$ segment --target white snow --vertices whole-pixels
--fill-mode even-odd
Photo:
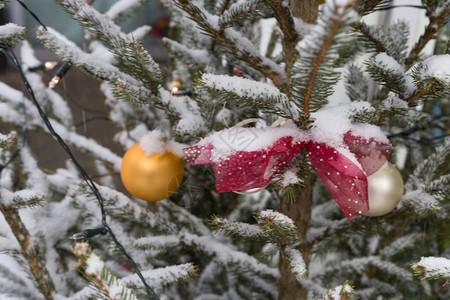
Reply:
[[[421,257],[421,260],[415,265],[417,265],[425,269],[424,276],[433,278],[434,277],[443,277],[450,278],[450,259],[443,257]]]
[[[110,17],[108,18],[114,19],[118,17],[119,16],[123,15],[132,10],[138,7],[148,0],[121,0],[114,3],[105,14],[105,16]]]
[[[19,35],[23,34],[25,31],[26,30],[25,27],[19,26],[13,23],[8,23],[4,25],[1,25],[0,28],[0,39],[6,39],[12,36]]]
[[[187,96],[175,96],[165,89],[161,88],[159,90],[161,98],[161,102],[167,105],[169,109],[176,111],[180,118],[176,126],[176,130],[181,134],[185,133],[189,133],[201,131],[205,130],[205,123],[203,118],[202,118],[200,110],[196,102]]]
[[[240,77],[224,75],[204,74],[202,76],[202,82],[208,87],[213,88],[219,90],[229,91],[241,97],[248,97],[257,99],[261,98],[263,101],[268,98],[271,99],[279,99],[280,102],[288,102],[289,100],[286,95],[274,86],[269,84],[248,79]]]
[[[196,270],[195,266],[191,263],[184,263],[186,264],[174,265],[156,269],[150,270],[146,270],[142,271],[142,274],[150,286],[155,289],[159,289],[168,284],[181,280],[189,278]],[[120,279],[120,283],[133,286],[142,286],[141,280],[135,273],[124,278]]]
[[[436,211],[441,209],[441,205],[440,201],[431,195],[421,190],[415,190],[411,191],[407,191],[403,196],[400,205],[406,205],[412,209],[418,214],[421,215],[430,211]]]
[[[294,167],[288,168],[286,169],[282,175],[282,177],[281,184],[285,187],[289,186],[291,184],[295,184],[303,181],[297,176],[297,174],[300,170],[301,169],[297,166],[292,166]]]
[[[8,206],[13,205],[17,201],[27,201],[34,198],[42,198],[42,195],[32,190],[26,189],[13,192],[12,192],[5,188],[0,188],[0,201],[1,201],[3,205]]]
[[[271,210],[272,209],[266,209],[268,210],[261,211],[259,214],[259,218],[263,220],[267,218],[271,219],[275,224],[279,226],[296,228],[294,221],[285,215],[279,212]]]
[[[450,54],[446,54],[442,55],[435,55],[426,59],[421,63],[425,66],[425,71],[424,75],[431,78],[435,78],[442,81],[447,82],[445,83],[450,84]]]
[[[343,285],[336,286],[333,290],[329,291],[328,296],[326,299],[329,300],[339,300],[348,298],[342,295],[353,293],[353,290],[350,285],[346,284],[345,284]]]
[[[292,272],[296,275],[297,280],[300,280],[301,278],[306,276],[307,268],[306,270],[306,265],[302,256],[299,250],[296,249],[291,246],[287,246],[284,250],[285,254],[286,254],[290,264]]]
[[[101,277],[102,272],[105,267],[105,263],[101,260],[101,258],[94,253],[91,253],[86,261],[86,273],[91,274],[97,277]]]
[[[180,157],[183,157],[183,153],[182,149],[184,145],[171,140],[167,140],[164,134],[160,130],[154,129],[156,130],[151,131],[140,139],[140,147],[145,153],[147,157],[157,153],[162,154],[167,151],[171,152]]]
[[[217,217],[213,220],[219,224],[220,224],[219,229],[224,229],[231,232],[235,233],[240,236],[247,237],[259,237],[263,236],[263,231],[256,225],[249,224],[241,222],[234,222],[224,218],[218,217]]]

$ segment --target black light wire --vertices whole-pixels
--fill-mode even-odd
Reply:
[[[158,296],[147,283],[134,260],[132,258],[126,251],[122,245],[118,240],[106,220],[106,214],[103,197],[92,180],[87,173],[77,161],[69,147],[61,137],[57,133],[54,129],[45,113],[35,97],[34,92],[25,75],[13,51],[10,49],[11,55],[4,49],[0,47],[0,52],[10,59],[18,71],[24,85],[43,121],[49,131],[59,143],[76,167],[78,171],[97,199],[99,204],[102,216],[102,228],[84,230],[82,235],[77,235],[84,239],[100,234],[105,235],[109,233],[115,245],[130,263],[132,268],[141,280],[144,286],[149,299],[159,300]],[[30,11],[22,1],[17,0],[31,15],[34,18],[46,29],[45,26],[34,13]]]
[[[24,147],[26,138],[27,126],[27,115],[26,113],[25,98],[23,94],[23,100],[21,106],[22,110],[22,114],[24,115],[21,132],[21,144],[14,152],[11,156],[4,164],[0,164],[0,174],[2,173],[3,169],[4,169],[9,165],[12,163],[19,153],[22,147]],[[15,63],[18,62],[17,58],[14,53],[14,52],[9,53],[5,50],[9,46],[2,44],[4,43],[0,43],[0,51],[8,58]]]

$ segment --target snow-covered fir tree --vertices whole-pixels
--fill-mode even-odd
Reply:
[[[28,84],[20,91],[0,81],[0,121],[12,130],[0,133],[0,299],[9,299],[321,299],[448,299],[450,274],[449,219],[450,150],[448,109],[450,76],[450,58],[445,24],[450,14],[449,0],[423,0],[420,8],[425,10],[429,21],[421,37],[408,49],[409,26],[401,20],[385,26],[366,25],[363,17],[390,7],[390,1],[314,0],[162,0],[170,16],[170,35],[162,40],[170,55],[164,73],[141,42],[152,29],[145,24],[128,33],[121,30],[120,22],[132,15],[147,0],[117,0],[105,11],[97,11],[89,0],[55,0],[69,15],[83,26],[85,42],[81,48],[51,27],[25,28],[11,23],[0,25],[2,54],[23,69],[23,82]],[[48,87],[44,63],[38,59],[27,37],[34,36],[66,66],[81,70],[100,83],[102,100],[117,131],[115,139],[124,149],[118,154],[78,131],[65,96]],[[139,141],[143,150],[154,155],[168,150],[183,157],[182,149],[198,144],[198,152],[209,148],[212,166],[184,164],[184,178],[178,190],[167,199],[150,203],[134,198],[112,179],[121,169],[123,153]],[[352,149],[369,152],[363,158],[386,155],[370,150],[391,143],[394,154],[388,159],[398,167],[405,183],[400,203],[382,216],[366,216],[348,209],[361,206],[340,202],[367,173]],[[60,143],[89,155],[98,174],[107,174],[91,182],[73,157],[68,156],[66,166],[50,172],[37,161],[27,139],[34,131],[60,137]],[[354,168],[354,177],[345,172],[329,175],[334,165],[323,160],[324,145]],[[252,168],[241,163],[264,165],[274,175],[236,183]],[[265,156],[232,160],[235,165],[230,168],[232,154],[279,153],[287,157],[268,164]],[[339,80],[344,82],[348,102],[334,106]],[[422,53],[426,45],[437,38],[434,56]],[[238,189],[218,193],[233,185],[262,188],[248,192]],[[286,150],[268,150],[281,140]],[[189,150],[185,151],[187,161],[196,163]],[[355,197],[368,192],[366,184]],[[350,131],[357,139],[347,143]],[[2,10],[13,2],[2,1]],[[434,107],[440,107],[440,114],[432,113]],[[20,52],[19,61],[11,51]],[[244,127],[233,127],[244,120]],[[122,252],[115,239],[125,248]],[[106,213],[100,212],[100,201]]]

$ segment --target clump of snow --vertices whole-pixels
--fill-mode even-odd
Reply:
[[[205,123],[201,115],[200,109],[195,101],[193,101],[190,97],[184,96],[174,96],[168,91],[162,88],[159,89],[161,98],[161,102],[168,106],[168,109],[175,110],[180,118],[177,124],[176,129],[179,133],[189,133],[196,132],[204,130]]]
[[[291,184],[295,184],[303,181],[297,176],[297,174],[300,169],[297,165],[286,170],[282,175],[282,177],[281,184],[285,187],[289,186]]]
[[[125,14],[130,11],[137,8],[143,4],[146,0],[120,0],[113,4],[105,14],[105,16],[110,17],[108,18],[114,19]]]
[[[196,272],[196,267],[191,263],[184,263],[186,264],[175,265],[149,270],[142,271],[142,274],[146,280],[152,288],[157,289],[177,281],[189,278],[192,274]],[[120,283],[133,286],[140,286],[143,284],[137,274],[132,274],[120,280]]]
[[[294,221],[285,215],[281,213],[269,209],[267,210],[261,211],[259,214],[259,218],[263,220],[264,219],[269,218],[275,223],[279,226],[288,227],[295,227]]]
[[[412,209],[413,209],[415,213],[421,215],[431,211],[436,211],[441,209],[441,203],[436,198],[429,194],[420,190],[413,190],[405,193],[402,199],[401,205],[406,205]]]
[[[290,264],[292,272],[296,275],[298,281],[302,278],[306,276],[307,268],[306,270],[306,265],[301,254],[299,250],[296,249],[291,246],[287,246],[284,250],[285,254],[286,254]]]
[[[13,205],[17,201],[26,201],[35,198],[42,198],[42,195],[39,194],[32,190],[25,189],[14,192],[12,192],[5,188],[1,188],[0,191],[0,199],[3,205],[8,206]]]
[[[375,65],[380,68],[393,72],[397,75],[401,76],[403,78],[406,89],[406,94],[411,95],[415,91],[415,87],[413,82],[413,78],[408,74],[405,73],[404,67],[399,64],[394,58],[388,55],[384,52],[377,54],[374,58]]]
[[[0,26],[0,39],[5,39],[15,35],[19,35],[24,33],[25,31],[25,27],[19,26],[13,23],[7,23],[7,24]]]
[[[85,270],[87,274],[91,274],[96,276],[101,277],[102,272],[105,267],[105,263],[101,260],[101,258],[94,253],[91,253],[87,259],[86,262],[86,270]]]
[[[424,272],[425,277],[435,278],[438,277],[443,277],[450,278],[450,259],[442,257],[421,257],[421,259],[416,265],[417,267],[417,265],[425,269],[425,274]]]
[[[220,217],[216,217],[214,220],[215,223],[218,224],[220,229],[226,229],[224,230],[230,231],[239,235],[239,236],[250,237],[259,237],[263,236],[263,231],[256,225],[249,224],[240,222],[234,222]]]
[[[397,73],[402,73],[404,72],[404,68],[392,57],[388,55],[384,52],[377,54],[374,58],[374,60],[377,66],[383,68],[388,69]]]
[[[182,158],[183,154],[182,149],[183,145],[171,140],[167,140],[164,134],[159,130],[151,131],[140,139],[140,146],[145,153],[148,157],[152,155],[157,153],[162,154],[168,151]]]
[[[347,295],[352,293],[353,291],[353,290],[350,285],[346,284],[342,285],[340,285],[335,287],[333,290],[329,291],[328,296],[329,297],[325,299],[334,300],[340,300],[344,298],[343,296],[347,294]]]
[[[407,101],[405,101],[397,97],[395,94],[391,93],[388,97],[388,98],[383,101],[382,104],[384,108],[389,109],[409,109]]]
[[[425,75],[428,77],[434,78],[445,82],[450,85],[450,54],[445,54],[443,55],[435,55],[425,59],[422,63],[425,68]]]
[[[248,79],[234,76],[207,74],[202,74],[202,82],[207,86],[214,89],[230,91],[242,97],[258,98],[267,99],[265,98],[275,99],[279,99],[284,102],[288,102],[289,100],[285,94],[281,93],[278,88],[269,84]]]

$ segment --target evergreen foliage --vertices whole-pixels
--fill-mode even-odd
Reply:
[[[121,157],[95,140],[84,136],[77,128],[70,108],[64,97],[46,86],[46,72],[29,70],[41,64],[29,43],[23,39],[32,32],[13,24],[0,25],[0,37],[5,53],[11,45],[20,45],[22,69],[56,131],[68,144],[91,157],[93,170],[99,174],[96,186],[102,196],[108,225],[134,260],[151,288],[163,299],[294,299],[349,299],[354,296],[363,299],[445,299],[450,292],[440,286],[448,283],[450,182],[449,168],[448,105],[450,74],[444,67],[450,65],[449,55],[438,51],[433,56],[422,53],[425,45],[439,33],[447,37],[443,27],[450,14],[448,0],[424,0],[422,4],[430,21],[421,37],[408,49],[409,27],[403,20],[381,26],[366,24],[362,16],[388,8],[392,1],[360,1],[330,0],[320,5],[316,24],[307,24],[299,18],[293,1],[267,0],[162,0],[171,16],[169,37],[162,40],[171,55],[164,73],[140,40],[152,29],[144,25],[126,34],[119,25],[147,0],[118,0],[103,14],[83,0],[56,0],[58,4],[83,27],[86,47],[81,48],[53,29],[40,26],[36,32],[37,39],[58,58],[99,81],[110,120],[117,131],[114,140],[126,151],[150,130],[158,128],[171,139],[190,146],[209,134],[250,118],[256,118],[269,126],[281,116],[304,131],[315,127],[317,123],[310,115],[335,102],[339,79],[344,76],[345,91],[353,107],[363,108],[347,111],[351,122],[377,124],[392,142],[394,151],[390,160],[396,163],[405,181],[404,195],[396,209],[381,217],[361,217],[348,221],[312,167],[304,150],[266,188],[252,194],[216,193],[213,175],[209,167],[185,165],[184,180],[179,190],[168,199],[148,204],[122,193],[120,185],[108,175],[120,172]],[[72,161],[57,170],[45,170],[36,159],[25,134],[18,135],[25,125],[30,133],[49,134],[27,93],[0,82],[0,121],[13,130],[8,134],[0,134],[0,244],[0,297],[15,299],[140,299],[146,297],[142,280],[133,273],[122,252],[111,246],[110,235],[92,237],[88,242],[69,243],[68,239],[89,228],[98,228],[103,222],[96,197],[82,181]],[[176,81],[187,93],[178,95],[167,88]],[[440,116],[432,113],[435,107],[441,107]],[[404,152],[405,163],[395,154]],[[420,280],[412,274],[428,279],[437,281]]]

